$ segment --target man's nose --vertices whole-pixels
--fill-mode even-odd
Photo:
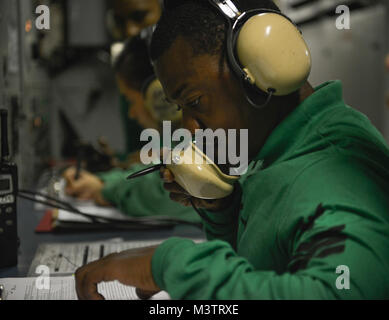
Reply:
[[[183,115],[183,127],[191,132],[192,135],[194,135],[196,130],[198,129],[202,129],[198,121],[193,117],[186,112],[184,110]]]

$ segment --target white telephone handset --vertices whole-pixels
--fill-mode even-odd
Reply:
[[[194,197],[204,199],[220,199],[226,197],[232,193],[234,188],[233,185],[239,178],[238,176],[231,176],[224,174],[216,164],[211,160],[199,149],[198,149],[193,142],[190,147],[192,152],[180,152],[180,154],[171,154],[172,163],[165,166],[173,173],[176,182],[190,194]],[[197,165],[195,159],[199,160]]]
[[[172,163],[166,164],[166,168],[170,170],[173,174],[176,182],[192,196],[196,198],[207,199],[220,199],[228,196],[233,192],[235,183],[239,178],[239,176],[232,176],[224,174],[217,165],[204,154],[200,149],[196,147],[194,143],[192,143],[185,151],[175,152],[170,150],[167,156],[172,159]],[[155,171],[165,165],[160,164],[130,175],[127,179],[132,179]]]

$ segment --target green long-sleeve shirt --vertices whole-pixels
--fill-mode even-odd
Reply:
[[[389,299],[389,152],[385,141],[364,115],[346,106],[342,99],[342,86],[338,80],[316,88],[315,93],[300,104],[271,134],[244,176],[239,181],[234,203],[226,212],[214,213],[203,211],[213,223],[204,223],[209,241],[198,245],[187,239],[172,238],[166,241],[156,250],[152,260],[152,270],[154,278],[159,287],[169,292],[173,299]]]
[[[129,175],[143,169],[148,166],[140,165],[136,165],[127,170],[115,169],[108,172],[99,174],[100,179],[104,182],[104,186],[102,192],[103,197],[118,208],[123,212],[134,217],[159,216],[166,216],[181,219],[188,222],[196,223],[200,223],[201,220],[196,212],[191,208],[185,207],[169,199],[169,193],[163,187],[163,183],[158,171],[138,179],[126,180]]]

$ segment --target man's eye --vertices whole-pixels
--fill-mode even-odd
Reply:
[[[200,98],[197,99],[187,104],[185,105],[190,108],[194,108],[198,106],[200,102]]]

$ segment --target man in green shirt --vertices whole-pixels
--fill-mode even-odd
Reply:
[[[234,129],[247,128],[249,132],[249,167],[247,173],[240,178],[232,195],[224,199],[213,201],[191,199],[202,212],[208,241],[197,245],[188,239],[171,238],[157,247],[126,251],[110,256],[79,269],[76,274],[76,289],[80,299],[101,299],[96,284],[102,281],[116,280],[152,292],[165,289],[173,299],[389,299],[389,151],[386,142],[365,116],[347,106],[342,100],[342,84],[337,81],[326,83],[314,89],[307,82],[297,91],[285,97],[273,97],[267,107],[257,110],[249,104],[237,79],[229,69],[223,54],[225,39],[225,23],[220,13],[205,2],[190,0],[182,1],[171,9],[167,6],[153,37],[151,52],[159,78],[168,98],[183,108],[184,126],[191,130],[210,128]],[[162,174],[172,199],[185,205],[190,205],[189,195],[174,182],[174,177],[170,171],[163,169]],[[242,11],[258,7],[278,10],[271,1],[243,0],[238,2]]]

